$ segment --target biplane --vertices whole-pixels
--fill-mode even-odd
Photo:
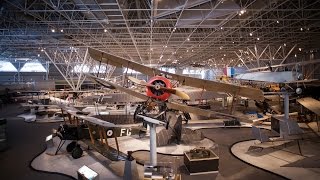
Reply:
[[[140,64],[120,57],[98,50],[89,47],[88,51],[90,56],[94,59],[103,63],[121,68],[124,67],[140,72],[151,77],[162,74],[164,76],[170,79],[178,81],[182,85],[194,87],[204,89],[208,91],[220,92],[224,92],[232,94],[234,96],[240,96],[247,97],[254,100],[263,100],[264,98],[262,91],[258,89],[250,87],[241,86],[230,84],[219,82],[207,80],[171,73],[154,68],[145,66]]]

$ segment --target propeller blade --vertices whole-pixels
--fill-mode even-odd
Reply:
[[[190,99],[189,95],[177,89],[171,88],[162,87],[159,89],[169,93],[174,94],[178,96],[184,100],[190,100]]]
[[[146,86],[147,84],[147,82],[143,80],[140,80],[131,76],[128,76],[128,79],[136,84],[142,85]]]

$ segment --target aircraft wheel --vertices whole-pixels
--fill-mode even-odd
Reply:
[[[72,154],[71,154],[74,159],[77,159],[81,157],[83,153],[83,151],[80,146],[81,145],[78,145],[73,149]]]
[[[67,152],[69,152],[69,153],[73,151],[73,150],[76,146],[76,141],[72,141],[72,142],[68,144],[66,148]]]

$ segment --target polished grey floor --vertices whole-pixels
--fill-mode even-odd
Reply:
[[[29,166],[29,164],[34,157],[45,149],[45,138],[51,130],[53,128],[57,128],[59,123],[35,123],[27,124],[20,118],[14,117],[23,111],[18,105],[11,105],[6,106],[0,110],[0,117],[7,117],[8,142],[9,148],[5,151],[0,153],[0,179],[21,180],[35,180],[39,179],[44,180],[55,180],[59,179],[64,180],[71,179],[71,178],[64,176],[56,174],[52,174],[34,171]]]
[[[218,128],[214,129],[203,129],[202,131],[206,137],[211,139],[215,141],[219,146],[219,155],[220,159],[219,170],[219,174],[216,179],[260,179],[258,180],[267,179],[284,179],[284,178],[252,166],[245,163],[233,156],[230,151],[230,147],[235,143],[240,141],[247,140],[252,138],[251,132],[251,128]],[[265,130],[266,133],[270,133],[269,131]]]

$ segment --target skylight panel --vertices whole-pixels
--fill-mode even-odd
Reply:
[[[11,62],[5,61],[0,61],[0,72],[17,72],[17,70],[13,65]]]
[[[123,72],[123,73],[132,74],[142,74],[140,72],[133,70],[129,68],[125,68]]]
[[[34,61],[26,62],[22,68],[21,67],[20,72],[47,72],[47,71],[43,66],[37,59],[36,61]]]
[[[76,65],[75,67],[74,65],[73,72],[78,73],[83,72],[84,73],[88,73],[90,70],[89,66],[85,65],[81,66],[82,65]]]

